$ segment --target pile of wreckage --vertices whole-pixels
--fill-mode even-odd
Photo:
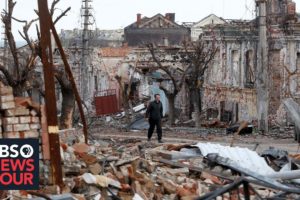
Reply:
[[[300,199],[300,154],[291,155],[285,151],[269,148],[260,154],[246,148],[223,146],[219,144],[208,143],[182,144],[160,144],[132,139],[123,140],[119,139],[95,140],[90,140],[88,145],[84,143],[82,136],[76,136],[73,131],[61,133],[61,152],[63,163],[64,179],[65,187],[43,185],[39,191],[14,191],[9,193],[10,199],[24,199],[28,198],[39,199],[52,199],[63,200],[76,199],[81,200],[85,199],[102,200],[112,199],[117,200],[151,200],[202,199]]]
[[[201,128],[196,128],[194,119],[191,119],[183,121],[178,119],[176,119],[175,123],[172,127],[168,126],[168,123],[164,123],[168,121],[168,118],[163,118],[163,125],[163,129],[177,132],[202,133],[212,133],[216,132],[219,136],[220,133],[229,134],[233,134],[237,133],[240,135],[252,134],[257,132],[257,121],[242,121],[234,123],[221,121],[220,119],[214,118],[210,119],[206,119],[204,110],[201,116]],[[132,109],[125,111],[119,113],[114,115],[109,115],[96,117],[89,126],[90,130],[99,127],[113,128],[128,131],[136,131],[147,130],[149,127],[149,123],[145,117],[146,109],[146,102],[135,105]],[[270,122],[272,131],[268,133],[260,133],[271,137],[282,138],[293,138],[291,132],[294,132],[294,140],[300,143],[300,107],[292,98],[288,98],[282,101],[288,116],[289,121],[285,126],[279,125],[271,121]],[[180,112],[181,111],[177,110],[176,115],[180,119]]]
[[[116,114],[107,115],[99,116],[94,116],[89,118],[90,122],[89,127],[91,129],[94,127],[111,127],[116,128],[122,130],[143,130],[148,128],[148,123],[145,119],[146,107],[146,103],[147,102],[138,104],[130,109],[126,110]]]

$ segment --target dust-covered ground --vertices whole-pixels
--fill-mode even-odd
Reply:
[[[299,145],[294,139],[294,135],[293,130],[289,129],[281,131],[276,129],[272,130],[268,134],[254,133],[247,135],[240,135],[236,138],[234,142],[234,146],[246,147],[250,149],[256,149],[256,151],[260,152],[270,147],[272,147],[288,151],[290,153],[299,153]],[[166,143],[196,143],[202,141],[213,143],[218,143],[228,145],[232,142],[233,134],[227,135],[225,129],[199,129],[199,130],[191,128],[171,128],[174,130],[166,129],[163,132],[163,141]],[[111,127],[107,128],[99,127],[94,127],[91,131],[91,137],[95,139],[114,138],[123,139],[121,138],[128,139],[130,138],[142,140],[147,140],[147,130],[137,131],[128,131]],[[152,142],[156,143],[156,133],[153,134]]]

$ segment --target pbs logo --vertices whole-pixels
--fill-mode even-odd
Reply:
[[[23,145],[20,149],[20,153],[23,158],[29,158],[33,155],[34,151],[32,146],[27,144]]]

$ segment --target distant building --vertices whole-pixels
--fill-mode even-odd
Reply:
[[[135,22],[128,26],[124,30],[124,36],[125,42],[127,42],[129,46],[143,46],[148,43],[153,43],[159,45],[163,45],[167,46],[172,45],[181,45],[184,40],[190,40],[190,29],[181,25],[177,24],[175,21],[175,13],[167,13],[165,16],[158,14],[150,18],[146,17],[142,18],[142,14],[137,14],[137,18]]]
[[[90,46],[95,47],[120,47],[123,45],[124,37],[124,30],[122,29],[110,30],[101,30],[97,28],[96,30],[92,30],[90,31],[89,42]],[[60,35],[62,42],[65,47],[76,46],[81,46],[82,44],[82,29],[64,30],[62,28]]]
[[[203,33],[203,28],[208,25],[213,25],[224,24],[227,22],[224,19],[219,17],[214,14],[211,14],[201,20],[195,23],[191,26],[191,37],[192,41],[194,41],[198,40],[199,36]]]

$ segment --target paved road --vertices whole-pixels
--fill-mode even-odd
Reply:
[[[280,149],[288,151],[291,154],[300,153],[299,148],[299,144],[291,138],[285,139],[280,139],[264,137],[246,137],[240,136],[233,145],[235,146],[246,147],[250,149],[254,149],[257,143],[259,144],[256,150],[259,152],[261,152],[266,149],[267,149],[271,146]],[[187,143],[206,142],[217,143],[225,145],[230,145],[232,138],[232,136],[210,136],[202,137],[192,134],[186,134],[174,136],[174,134],[167,134],[163,139],[165,143]],[[95,139],[106,139],[110,138],[129,139],[137,139],[146,140],[147,138],[145,132],[122,132],[112,131],[106,132],[107,131],[99,133],[93,135]],[[157,142],[155,138],[153,138],[153,142]]]

